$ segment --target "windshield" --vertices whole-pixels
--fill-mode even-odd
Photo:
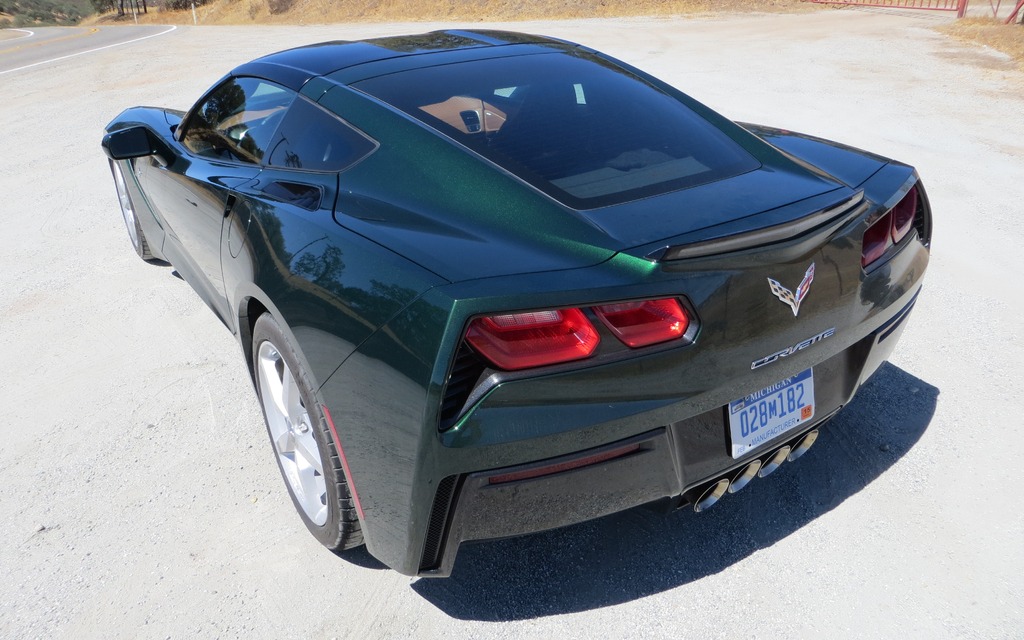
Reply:
[[[361,81],[353,86],[401,110],[493,162],[569,206],[579,209],[607,206],[727,178],[756,169],[760,164],[731,138],[675,98],[596,56],[576,52],[526,55],[473,61],[405,71]]]

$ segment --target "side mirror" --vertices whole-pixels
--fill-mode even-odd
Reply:
[[[146,126],[134,126],[106,134],[102,140],[101,145],[106,155],[113,160],[120,160],[143,157],[153,155],[164,166],[169,165],[171,159],[166,151],[166,148]]]

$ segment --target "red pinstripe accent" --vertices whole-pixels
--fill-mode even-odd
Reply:
[[[333,421],[328,409],[325,405],[321,405],[322,409],[335,442],[343,468],[345,474],[347,479],[349,488],[356,506],[360,519],[364,519],[364,512],[357,492],[355,488],[353,477],[350,469]]]

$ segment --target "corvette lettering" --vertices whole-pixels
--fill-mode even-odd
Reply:
[[[753,370],[769,364],[798,352],[834,335],[836,329],[833,327],[805,340],[785,349],[760,359],[756,360],[751,363],[751,369]]]

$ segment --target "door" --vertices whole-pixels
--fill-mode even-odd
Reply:
[[[139,179],[165,224],[166,236],[162,250],[181,275],[229,326],[233,326],[233,314],[228,310],[221,264],[221,240],[225,220],[239,199],[236,189],[257,177],[274,133],[296,94],[268,81],[254,78],[229,78],[201,100],[183,123],[178,158],[166,167],[153,158],[139,163]]]

